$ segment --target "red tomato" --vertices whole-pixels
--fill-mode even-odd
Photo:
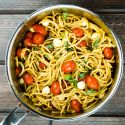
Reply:
[[[42,62],[40,62],[39,65],[40,68],[43,69],[47,66]]]
[[[16,55],[20,58],[21,56],[22,48],[20,48],[16,51]]]
[[[74,100],[71,100],[70,104],[72,109],[73,109],[77,112],[80,112],[82,107],[81,103],[76,99],[72,99]]]
[[[80,28],[73,28],[72,31],[76,36],[76,37],[80,37],[84,36],[84,31]]]
[[[45,27],[39,24],[35,24],[31,27],[33,28],[35,32],[42,34],[44,36],[46,36],[48,33],[45,28]]]
[[[32,43],[33,43],[32,39],[27,37],[27,38],[24,39],[24,45],[28,47],[32,47]]]
[[[40,35],[42,34],[36,33],[33,38],[33,43],[37,45],[42,44],[44,41],[44,36]]]
[[[111,48],[107,47],[104,49],[104,54],[105,58],[110,59],[113,57],[113,50]]]
[[[86,80],[88,88],[91,89],[98,90],[99,88],[99,84],[96,78],[92,76],[87,76]]]
[[[17,77],[21,72],[21,69],[18,67],[16,67],[16,73]]]
[[[87,45],[86,41],[84,40],[82,40],[78,45],[78,47],[86,47]]]
[[[24,83],[29,85],[33,83],[34,79],[32,75],[29,73],[25,73],[23,76]]]
[[[26,37],[31,38],[32,40],[33,36],[33,32],[28,32],[26,35]]]
[[[51,93],[53,93],[53,95],[56,95],[60,94],[61,91],[59,82],[57,81],[56,81],[51,84],[51,88],[50,89]]]
[[[76,63],[72,60],[68,61],[67,61],[62,64],[61,69],[64,73],[69,73],[74,71],[76,67]]]

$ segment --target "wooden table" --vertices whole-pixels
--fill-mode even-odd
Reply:
[[[5,54],[7,45],[15,29],[27,15],[41,7],[42,7],[54,4],[71,4],[76,5],[90,9],[96,12],[104,18],[104,20],[108,22],[114,30],[121,40],[121,43],[123,48],[124,54],[125,52],[125,4],[125,0],[66,0],[15,0],[0,0],[0,121],[15,107],[18,102],[17,98],[15,96],[12,91],[6,76],[5,65]],[[19,124],[22,125],[47,125],[51,124],[56,125],[83,125],[81,124],[88,125],[90,124],[95,125],[125,125],[125,79],[124,72],[121,83],[116,93],[110,101],[97,112],[93,115],[87,118],[82,119],[77,121],[66,121],[62,122],[56,121],[50,122],[42,117],[40,117],[32,113],[31,113]],[[18,110],[18,115],[22,114],[22,110]]]

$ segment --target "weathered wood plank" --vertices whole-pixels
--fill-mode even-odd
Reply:
[[[80,6],[88,8],[92,10],[99,11],[108,11],[108,8],[111,12],[114,9],[118,11],[117,9],[124,11],[125,11],[125,1],[123,0],[109,0],[111,1],[107,0],[82,0],[84,1],[78,0],[67,0],[69,1],[63,0],[45,0],[47,1],[41,0],[22,0],[24,1],[16,0],[3,0],[5,1],[0,0],[0,11],[1,9],[0,13],[7,13],[5,12],[12,13],[17,13],[24,12],[22,13],[28,12],[28,13],[41,7],[42,7],[58,4],[71,4]],[[17,11],[14,11],[15,10]]]
[[[125,116],[125,91],[124,93],[125,85],[125,77],[124,74],[120,85],[116,93],[110,101],[101,109],[96,113],[92,116],[104,115],[102,116]],[[13,93],[10,86],[6,76],[5,66],[4,65],[0,65],[0,75],[1,73],[0,82],[0,113],[7,112],[9,112],[17,105],[18,101],[14,94]],[[22,110],[19,110],[19,112],[22,112]],[[125,69],[125,67],[123,68]],[[124,71],[125,74],[125,70]]]
[[[5,56],[6,48],[13,33],[16,28],[27,15],[28,14],[24,15],[26,14],[23,14],[19,15],[0,15],[0,25],[1,23],[0,28],[0,49],[1,53],[0,56],[0,60],[4,60]],[[125,33],[124,35],[125,29],[125,14],[101,14],[101,15],[104,19],[105,21],[109,23],[114,30],[121,40],[122,46],[124,49],[125,45],[124,43],[125,39]],[[125,52],[125,48],[123,51]]]
[[[46,118],[40,117],[35,115],[33,116],[29,114],[30,115],[28,115],[23,119],[19,125],[49,125],[49,120],[45,119]],[[6,116],[10,113],[0,113],[0,123]],[[20,116],[23,114],[19,113],[16,113],[16,116]]]
[[[95,125],[125,125],[125,117],[89,117],[85,118],[82,118],[77,120],[71,121],[52,121],[52,125],[84,125],[82,124],[87,125],[92,125],[90,124]],[[21,121],[20,125],[51,125],[49,124],[50,122],[50,121],[42,117],[40,117],[36,115],[32,116],[33,115],[29,115],[27,116]],[[2,113],[0,116],[0,121],[7,116],[7,113]],[[18,113],[18,116],[22,114]]]
[[[53,125],[125,125],[125,122],[123,117],[118,118],[120,117],[89,117],[87,118],[83,118],[76,121],[62,121],[64,122],[55,121],[54,120]]]

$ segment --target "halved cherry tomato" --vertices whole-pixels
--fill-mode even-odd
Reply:
[[[86,47],[87,45],[87,44],[85,40],[83,40],[76,46],[81,47]]]
[[[36,33],[33,37],[33,43],[37,45],[42,44],[44,41],[44,36],[40,35],[42,34]]]
[[[42,70],[43,69],[47,66],[42,62],[39,62],[39,66]]]
[[[20,58],[21,56],[22,48],[20,48],[16,51],[16,55]]]
[[[105,58],[110,59],[113,57],[113,52],[112,48],[106,47],[104,50],[104,54]]]
[[[76,37],[80,37],[84,36],[84,31],[80,28],[73,28],[72,31],[76,36]]]
[[[51,84],[51,88],[50,89],[51,93],[53,93],[53,95],[57,95],[60,94],[61,90],[60,85],[58,81],[56,81]]]
[[[91,89],[98,90],[99,88],[99,84],[96,78],[92,76],[87,76],[86,81],[88,88]]]
[[[34,79],[32,75],[29,73],[25,73],[23,76],[24,83],[29,85],[33,83]]]
[[[71,100],[70,104],[72,109],[73,109],[77,112],[80,112],[82,107],[81,103],[76,99],[72,99],[74,100]]]
[[[26,38],[27,37],[32,39],[34,34],[32,33],[34,32],[29,32],[26,34]]]
[[[31,27],[33,28],[35,32],[39,33],[44,36],[46,36],[48,33],[45,28],[45,27],[39,24],[35,24]]]
[[[17,77],[21,72],[21,69],[18,67],[16,67],[16,73]]]
[[[32,39],[27,37],[27,38],[24,39],[24,45],[28,47],[32,47],[33,42]]]
[[[68,61],[67,61],[62,64],[61,69],[64,73],[69,73],[74,71],[76,67],[76,63],[72,60]]]

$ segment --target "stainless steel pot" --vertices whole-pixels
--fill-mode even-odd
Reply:
[[[30,111],[31,111],[39,115],[49,119],[56,120],[61,120],[65,119],[70,120],[74,120],[79,118],[88,116],[96,112],[101,107],[110,99],[117,89],[120,82],[123,70],[123,54],[119,39],[118,38],[114,33],[100,18],[97,14],[94,13],[89,10],[79,7],[71,5],[54,5],[56,6],[47,7],[43,9],[43,8],[36,11],[27,17],[17,28],[11,39],[7,50],[6,59],[6,68],[9,81],[13,91],[22,104]],[[22,95],[23,92],[20,87],[15,75],[15,60],[14,62],[15,53],[16,49],[19,44],[19,43],[23,38],[24,35],[27,31],[34,23],[39,21],[39,20],[47,15],[49,15],[53,10],[56,11],[60,12],[64,12],[64,11],[78,15],[83,16],[87,18],[91,21],[93,22],[103,29],[106,33],[112,40],[117,47],[116,50],[116,64],[114,74],[114,81],[112,85],[103,99],[101,100],[95,105],[90,109],[80,113],[70,114],[62,114],[64,115],[56,114],[52,114],[49,112],[45,112],[41,110],[38,110],[40,109],[32,104],[32,103],[27,97],[23,96]],[[8,125],[12,123],[15,125],[20,122],[27,113],[26,113],[21,117],[19,119],[15,118],[14,112],[16,111],[19,106],[17,106],[11,113],[1,124],[1,125],[5,125],[5,123],[8,123]],[[9,118],[9,122],[7,121]]]

